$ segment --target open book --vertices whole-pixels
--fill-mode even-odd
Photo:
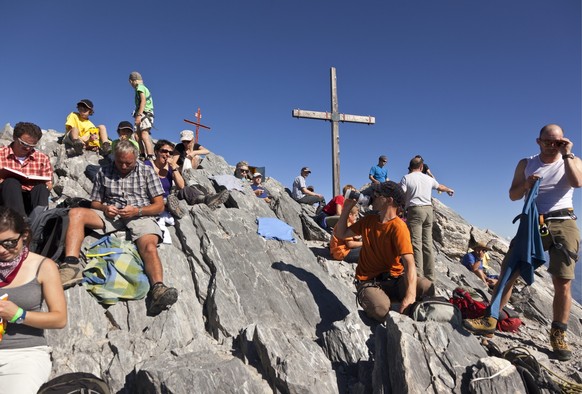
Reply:
[[[18,170],[6,167],[0,169],[0,178],[14,178],[14,177],[28,180],[45,181],[51,181],[51,177],[46,176],[30,175],[25,174]]]

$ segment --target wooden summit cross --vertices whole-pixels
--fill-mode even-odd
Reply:
[[[343,114],[339,113],[338,106],[336,68],[332,66],[330,70],[331,88],[331,113],[327,112],[308,111],[297,109],[292,110],[293,117],[302,118],[318,119],[327,121],[331,121],[332,141],[332,174],[333,178],[332,182],[333,192],[333,196],[340,195],[340,171],[339,148],[339,122],[365,123],[369,125],[375,123],[375,117],[369,116],[363,116]]]
[[[202,127],[210,131],[210,127],[201,124],[200,121],[202,117],[200,108],[198,108],[196,115],[197,122],[196,120],[196,122],[185,119],[184,118],[184,122],[192,124],[196,126],[195,133],[195,144],[197,144],[199,139],[199,128]]]

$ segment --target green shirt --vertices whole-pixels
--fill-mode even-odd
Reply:
[[[140,84],[136,87],[135,102],[136,107],[135,109],[136,113],[139,110],[141,99],[140,93],[144,93],[146,100],[145,106],[144,108],[144,112],[148,112],[153,113],[154,108],[153,104],[153,100],[151,96],[151,94],[149,90],[145,85],[141,84]]]

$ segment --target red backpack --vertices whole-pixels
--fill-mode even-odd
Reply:
[[[487,302],[475,300],[465,289],[458,287],[453,292],[453,294],[449,301],[460,309],[463,319],[469,319],[478,318],[484,316],[488,304]],[[515,312],[504,307],[500,312],[497,324],[497,331],[514,332],[518,330],[522,322]]]

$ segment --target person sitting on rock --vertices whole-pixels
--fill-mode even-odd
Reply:
[[[49,201],[53,172],[49,157],[45,154],[36,150],[37,145],[42,136],[42,131],[36,124],[25,122],[20,122],[15,125],[13,132],[13,142],[9,145],[0,148],[0,198],[2,205],[9,206],[14,209],[22,216],[27,216],[38,206],[47,206]]]
[[[374,213],[368,215],[348,227],[348,218],[352,208],[356,205],[356,200],[345,199],[343,211],[334,229],[335,236],[340,239],[361,235],[362,245],[356,269],[356,278],[357,298],[359,303],[370,318],[383,322],[390,311],[391,301],[400,301],[399,312],[405,313],[408,307],[425,295],[434,295],[434,285],[428,279],[417,276],[410,234],[406,225],[398,216],[398,209],[405,205],[405,197],[402,188],[393,180],[371,185],[373,191],[372,206]]]
[[[60,283],[58,271],[53,261],[29,250],[28,246],[31,240],[31,230],[22,215],[8,207],[0,207],[0,265],[1,269],[0,282],[1,291],[4,296],[0,301],[0,327],[4,333],[0,335],[0,390],[5,393],[36,393],[41,385],[48,380],[51,373],[51,351],[44,333],[48,329],[61,329],[67,324],[67,307],[64,293]]]
[[[329,232],[331,232],[333,228],[339,219],[343,208],[344,200],[344,196],[348,190],[356,190],[354,186],[349,184],[344,186],[342,190],[342,194],[336,196],[328,203],[314,219],[322,228]]]
[[[181,171],[189,168],[196,169],[198,168],[204,156],[210,153],[210,151],[201,145],[195,142],[194,136],[194,132],[190,130],[183,130],[180,134],[180,138],[181,142],[176,145],[173,155],[173,159],[180,168]]]
[[[325,199],[323,195],[314,192],[309,190],[307,186],[305,181],[307,177],[311,174],[311,170],[307,167],[302,167],[300,175],[295,178],[293,184],[292,197],[298,202],[302,204],[312,205],[319,202],[319,209],[323,208],[325,204]]]
[[[234,176],[239,179],[247,181],[250,181],[250,171],[248,162],[244,161],[239,161],[236,165],[236,167],[234,172]]]
[[[151,288],[146,301],[148,315],[158,315],[162,310],[170,308],[178,299],[178,291],[174,288],[166,286],[163,282],[163,267],[156,248],[163,236],[155,218],[164,210],[163,196],[164,190],[157,174],[152,168],[138,161],[139,150],[128,140],[117,143],[114,153],[114,161],[103,166],[97,174],[91,195],[91,208],[72,208],[69,213],[69,225],[66,232],[65,249],[65,257],[59,268],[63,287],[67,288],[80,282],[82,278],[79,258],[81,246],[85,235],[85,227],[103,235],[122,230],[129,230],[131,238],[136,244],[138,251],[144,262],[144,268],[151,284]]]
[[[128,140],[133,143],[134,146],[139,149],[139,145],[137,141],[133,137],[134,132],[132,124],[128,121],[121,121],[117,127],[117,131],[119,138],[115,140],[111,143],[111,149],[114,150],[117,143],[122,140]]]
[[[263,199],[266,203],[270,203],[272,198],[272,196],[270,196],[269,192],[262,184],[262,174],[257,172],[257,173],[253,174],[251,187],[255,193],[255,195],[259,198]]]
[[[478,241],[473,247],[473,251],[470,252],[464,255],[461,261],[462,265],[472,272],[478,277],[489,287],[493,287],[497,283],[497,279],[493,277],[489,277],[485,272],[483,262],[483,258],[488,249],[487,245]]]
[[[170,212],[169,205],[170,197],[177,198],[171,194],[172,187],[175,185],[176,189],[180,190],[185,187],[185,182],[171,153],[174,152],[174,144],[167,140],[162,139],[157,141],[154,147],[154,160],[145,160],[144,164],[152,167],[158,176],[164,190],[164,194],[163,195],[164,201]]]
[[[100,151],[103,155],[107,155],[111,149],[111,145],[109,141],[106,129],[104,125],[95,126],[89,119],[89,116],[94,115],[93,104],[89,99],[82,99],[77,104],[77,112],[71,112],[67,117],[65,125],[66,133],[63,139],[66,149],[67,156],[71,157],[81,155],[85,150],[89,150],[97,152]]]
[[[356,263],[359,257],[360,249],[362,246],[362,237],[360,236],[349,237],[344,239],[338,239],[333,232],[330,243],[330,252],[332,257],[336,260],[342,260],[351,263]],[[353,225],[358,220],[359,212],[359,207],[356,205],[351,208],[348,219],[349,226]]]

